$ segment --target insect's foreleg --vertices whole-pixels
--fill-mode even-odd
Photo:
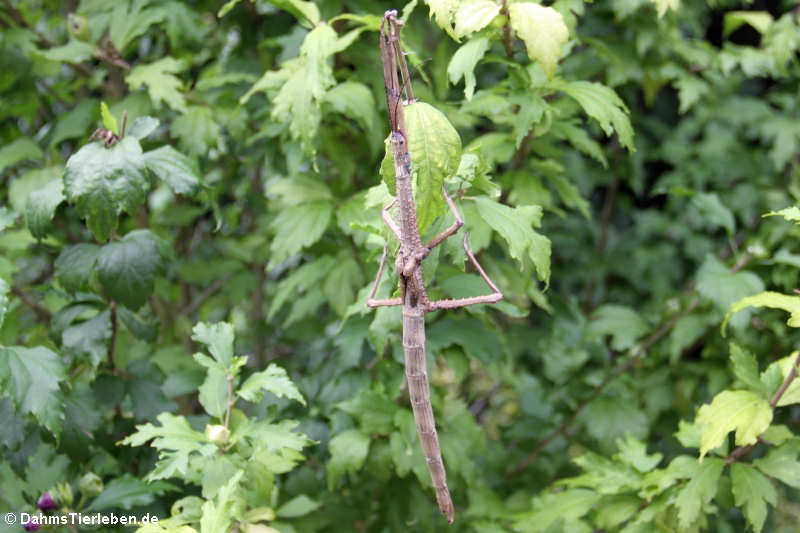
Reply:
[[[384,245],[380,264],[373,287],[367,300],[367,306],[371,308],[386,306],[395,306],[403,304],[400,298],[382,299],[375,299],[374,297],[380,284],[380,281],[386,264],[387,254],[387,245]]]

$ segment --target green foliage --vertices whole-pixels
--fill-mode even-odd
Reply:
[[[798,103],[800,28],[794,4],[761,2],[429,0],[404,4],[287,0],[64,2],[21,0],[0,5],[0,465],[0,512],[35,512],[42,493],[51,491],[62,511],[148,513],[161,519],[139,533],[484,531],[501,532],[796,531],[800,485],[800,438],[797,434],[800,248],[800,107]],[[505,296],[501,303],[427,314],[427,364],[434,411],[457,518],[451,526],[439,515],[406,390],[399,309],[365,307],[385,243],[389,259],[376,298],[398,297],[393,255],[398,244],[380,217],[395,191],[392,150],[381,151],[388,115],[377,40],[382,14],[397,8],[415,96],[405,107],[419,225],[425,243],[454,222],[440,191],[445,185],[466,225],[424,259],[424,277],[432,300],[487,294],[460,244],[467,229],[470,248]],[[93,142],[100,127],[118,135]]]

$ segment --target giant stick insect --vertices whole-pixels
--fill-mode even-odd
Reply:
[[[396,197],[382,211],[382,218],[400,242],[395,264],[401,291],[400,298],[374,299],[387,259],[387,245],[384,246],[379,269],[366,305],[372,308],[383,306],[402,306],[403,343],[407,383],[417,430],[441,511],[453,522],[454,508],[447,484],[432,408],[426,366],[424,313],[442,309],[452,309],[475,304],[496,303],[503,298],[502,293],[486,274],[469,248],[467,241],[469,233],[465,233],[463,244],[467,257],[493,292],[487,295],[464,298],[430,301],[425,289],[421,262],[427,257],[432,249],[457,232],[464,222],[443,184],[441,192],[456,221],[426,245],[422,244],[417,224],[417,216],[411,181],[411,163],[403,105],[414,101],[408,70],[401,44],[399,32],[402,25],[394,9],[385,13],[381,27],[380,42],[385,87],[391,132],[390,138],[394,159],[396,182]],[[396,202],[399,210],[399,227],[389,212]],[[402,101],[401,86],[398,79],[398,66],[402,77],[402,88],[407,100]]]

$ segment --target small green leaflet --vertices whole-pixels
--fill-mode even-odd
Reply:
[[[735,441],[737,446],[754,444],[759,436],[768,428],[773,416],[772,409],[766,400],[753,392],[744,390],[736,391],[725,390],[715,396],[711,403],[701,406],[697,413],[696,423],[702,431],[700,442],[700,460],[710,451],[722,445],[729,432],[736,430]]]
[[[70,39],[66,44],[43,51],[38,52],[39,55],[51,61],[71,63],[80,63],[88,60],[92,58],[96,49],[94,45],[75,39]]]
[[[0,176],[5,169],[25,160],[40,160],[45,156],[41,149],[33,140],[26,138],[19,138],[11,142],[0,148]]]
[[[55,262],[55,275],[62,287],[67,291],[71,293],[77,292],[83,289],[88,285],[89,279],[94,269],[97,257],[100,251],[100,247],[94,244],[86,243],[81,243],[64,248]]]
[[[8,298],[8,294],[10,291],[10,287],[6,281],[2,278],[0,278],[0,328],[2,328],[6,312],[7,312],[9,300]]]
[[[119,444],[134,446],[140,446],[152,440],[150,445],[159,450],[159,459],[154,470],[146,478],[151,481],[166,478],[178,475],[186,475],[189,455],[194,452],[209,455],[215,453],[217,447],[208,441],[205,435],[192,429],[185,417],[178,416],[165,412],[156,416],[161,426],[155,426],[150,423],[136,426],[136,432],[122,440]]]
[[[633,140],[633,129],[630,122],[628,108],[614,90],[601,84],[584,81],[566,81],[558,79],[549,83],[550,87],[562,91],[578,102],[589,117],[597,121],[605,134],[609,136],[616,130],[620,143],[631,152],[635,151]]]
[[[275,513],[278,517],[285,518],[294,518],[304,516],[314,511],[320,507],[321,503],[317,502],[305,495],[300,495],[293,498],[279,507]],[[272,533],[272,531],[265,531],[262,533]]]
[[[185,70],[186,66],[184,62],[170,57],[165,57],[153,63],[134,67],[126,77],[126,81],[131,91],[139,89],[142,85],[146,85],[151,101],[158,107],[165,103],[174,110],[184,113],[187,109],[183,94],[179,91],[183,82],[175,75]]]
[[[153,117],[147,116],[139,117],[133,120],[126,133],[126,136],[132,136],[139,140],[143,139],[150,135],[159,125],[159,120]]]
[[[435,22],[451,36],[454,40],[458,41],[458,38],[454,32],[451,21],[453,14],[459,6],[459,0],[425,0],[425,3],[429,6],[430,10],[429,18],[434,18]]]
[[[763,11],[729,11],[724,14],[723,27],[723,37],[727,37],[737,29],[744,24],[748,24],[762,34],[766,33],[774,21],[773,17],[769,12]]]
[[[602,495],[591,490],[580,488],[575,488],[553,493],[547,493],[534,499],[533,510],[519,515],[514,524],[515,530],[535,533],[547,531],[549,527],[562,519],[566,521],[576,520],[587,514],[601,499]]]
[[[455,35],[459,38],[465,37],[486,27],[500,12],[501,8],[500,4],[491,0],[468,0],[460,5],[455,15]]]
[[[754,356],[734,343],[730,343],[730,357],[734,374],[739,380],[751,390],[765,397],[767,392],[759,376],[758,369],[758,363]]]
[[[800,470],[798,467],[798,461],[800,461],[800,440],[796,439],[792,439],[776,447],[772,447],[768,452],[766,456],[756,459],[752,464],[763,473],[775,478],[795,489],[800,489]]]
[[[796,206],[792,206],[776,211],[772,211],[763,215],[763,217],[777,216],[781,216],[787,221],[794,222],[800,225],[800,208]]]
[[[244,382],[237,392],[238,395],[247,401],[256,402],[260,401],[263,391],[271,392],[278,397],[284,397],[295,400],[306,406],[305,400],[295,385],[288,376],[285,369],[284,369],[272,363],[263,371],[254,373]]]
[[[724,462],[717,458],[709,458],[694,469],[691,474],[691,478],[680,490],[674,503],[678,509],[678,517],[681,528],[688,529],[699,516],[703,506],[709,503],[717,493],[718,481],[724,467]]]
[[[649,330],[647,323],[631,308],[624,306],[612,304],[607,304],[600,307],[595,311],[589,324],[587,333],[593,337],[600,337],[611,334],[612,339],[611,346],[614,350],[622,351],[633,347],[637,339],[646,334]]]
[[[347,429],[330,440],[329,447],[332,456],[326,467],[329,490],[334,490],[338,482],[346,473],[355,474],[363,465],[368,453],[370,442],[369,436],[356,429]]]
[[[765,307],[777,309],[781,309],[790,313],[787,323],[790,327],[800,327],[800,296],[790,295],[785,295],[774,292],[768,291],[755,295],[744,298],[733,304],[725,317],[721,326],[722,335],[726,335],[726,328],[728,323],[733,315],[738,312],[749,307]]]
[[[11,397],[20,412],[33,414],[38,421],[56,435],[60,434],[63,409],[59,385],[66,377],[64,363],[59,355],[44,347],[29,348],[18,346],[0,347],[0,382],[7,394]]]
[[[680,6],[680,0],[651,0],[656,6],[659,18],[664,16],[668,10],[676,11]]]
[[[539,227],[541,223],[542,211],[541,206],[520,206],[512,208],[484,197],[476,197],[476,202],[479,214],[489,226],[500,234],[507,243],[511,257],[518,260],[521,271],[524,266],[524,258],[527,254],[536,268],[539,279],[547,283],[550,275],[550,259],[551,251],[550,240],[533,230],[532,227]]]
[[[120,52],[124,52],[125,47],[143,34],[152,25],[165,20],[166,10],[160,7],[146,7],[150,0],[135,0],[131,3],[123,2],[117,4],[111,16],[109,34],[113,43]]]
[[[214,359],[221,364],[223,368],[227,369],[231,364],[233,360],[234,329],[232,325],[228,323],[214,323],[212,324],[200,322],[194,326],[193,331],[192,340],[206,345]]]
[[[755,533],[760,533],[762,529],[767,516],[767,503],[775,507],[777,500],[777,494],[774,486],[766,477],[753,467],[739,463],[734,463],[731,467],[731,486],[736,506],[742,510]]]
[[[476,82],[474,72],[476,65],[490,48],[489,38],[485,37],[479,37],[470,40],[459,48],[450,60],[447,70],[448,75],[451,83],[456,85],[463,76],[465,83],[465,90],[464,92],[466,100],[471,100],[474,93]]]
[[[239,485],[244,474],[244,470],[238,470],[230,479],[219,491],[214,499],[205,502],[202,507],[202,517],[200,521],[200,533],[216,533],[229,531],[233,523],[235,510],[243,505],[242,494]]]
[[[215,120],[213,111],[209,107],[199,106],[190,106],[186,112],[174,120],[171,127],[171,133],[180,139],[179,146],[183,152],[196,156],[206,155],[209,149],[216,146],[221,129]]]
[[[106,103],[102,101],[100,107],[101,113],[101,117],[104,127],[109,130],[116,135],[120,134],[116,118],[114,116],[110,111]]]
[[[25,217],[26,225],[34,237],[41,239],[45,237],[49,229],[57,208],[64,200],[62,179],[57,179],[50,182],[42,188],[32,191],[28,197],[26,205]]]
[[[153,290],[156,275],[163,269],[163,263],[157,240],[149,230],[134,230],[119,241],[106,244],[100,251],[97,258],[96,269],[100,281],[110,299],[117,301],[133,310],[137,310],[146,302]]]
[[[525,44],[530,58],[538,60],[549,79],[553,77],[559,59],[562,53],[562,46],[569,40],[569,33],[562,15],[553,8],[527,2],[512,3],[508,8],[511,27]]]
[[[194,195],[198,190],[200,183],[199,173],[193,160],[168,145],[164,145],[158,149],[146,152],[144,156],[148,169],[158,178],[168,184],[175,194]]]
[[[329,224],[333,213],[333,205],[328,201],[315,201],[288,207],[280,211],[270,224],[270,229],[275,235],[270,247],[270,259],[266,269],[272,269],[282,262],[303,249],[317,242],[322,236]]]
[[[69,202],[77,205],[78,213],[87,220],[87,225],[97,240],[103,242],[108,240],[112,230],[116,228],[119,214],[124,211],[130,214],[135,213],[144,201],[149,185],[147,170],[141,147],[135,138],[126,137],[110,148],[105,148],[101,142],[88,143],[68,159],[63,177],[65,194]]]

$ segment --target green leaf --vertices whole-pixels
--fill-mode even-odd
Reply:
[[[749,307],[765,307],[777,309],[781,309],[790,313],[787,323],[790,327],[800,327],[800,296],[788,295],[768,291],[756,295],[743,298],[732,305],[725,317],[722,324],[721,330],[724,337],[727,325],[733,315]]]
[[[612,337],[611,348],[617,351],[622,351],[633,347],[638,339],[648,332],[648,326],[635,311],[625,306],[611,304],[607,304],[600,307],[594,312],[588,328],[588,334],[593,337],[602,337],[608,335]]]
[[[800,403],[800,379],[795,378],[783,393],[776,405],[778,407]],[[790,355],[772,363],[770,367],[775,366],[779,367],[782,379],[782,382],[786,380],[798,360],[798,352],[796,351]],[[800,367],[795,371],[800,375]],[[768,367],[766,374],[771,369]]]
[[[220,322],[211,324],[200,322],[194,326],[193,330],[192,340],[208,346],[209,352],[222,367],[226,369],[230,367],[233,361],[234,340],[235,336],[233,326],[228,323]]]
[[[71,156],[67,162],[64,174],[64,191],[69,202],[77,205],[78,212],[87,222],[88,226],[98,241],[107,241],[112,230],[116,228],[119,214],[124,211],[129,214],[134,214],[144,201],[149,185],[146,165],[139,142],[131,137],[126,137],[110,148],[105,148],[101,142],[90,143]]]
[[[5,206],[0,206],[0,233],[1,233],[8,228],[14,226],[18,217],[17,213]]]
[[[440,191],[444,179],[455,174],[459,167],[461,156],[461,141],[460,137],[445,115],[435,108],[423,102],[416,102],[405,107],[405,114],[408,137],[408,145],[415,185],[415,198],[417,209],[417,219],[419,231],[423,235],[435,218],[445,212],[446,204]],[[395,191],[395,172],[393,151],[387,140],[386,144],[386,154],[382,162],[380,172],[390,191]]]
[[[531,229],[541,224],[542,210],[540,206],[520,206],[513,208],[504,205],[484,197],[478,197],[475,201],[480,215],[489,226],[500,234],[507,243],[511,257],[519,261],[521,271],[524,265],[524,258],[527,254],[534,263],[539,279],[548,282],[550,273],[550,240]]]
[[[480,37],[470,40],[459,48],[452,57],[447,68],[447,72],[451,83],[456,85],[463,76],[465,83],[465,90],[464,92],[466,100],[471,100],[474,93],[476,82],[474,72],[476,65],[483,57],[490,47],[490,43],[488,37]],[[488,1],[487,3],[493,4],[493,2]]]
[[[624,439],[619,439],[616,441],[619,451],[615,458],[633,467],[641,473],[646,473],[652,470],[659,464],[663,457],[661,453],[646,454],[647,447],[645,443],[628,434]]]
[[[108,342],[112,336],[111,312],[107,310],[90,319],[70,326],[62,332],[62,347],[65,353],[74,357],[87,358],[95,369],[100,363],[106,360],[108,351]]]
[[[773,17],[768,11],[729,11],[724,14],[723,23],[723,37],[727,37],[737,29],[744,24],[748,24],[762,34],[766,33],[769,29],[773,22]]]
[[[198,389],[198,400],[208,414],[219,419],[223,419],[227,410],[228,392],[228,381],[226,372],[216,366],[209,365],[205,379]],[[203,361],[198,356],[202,354],[195,354],[195,359],[199,362]]]
[[[263,391],[271,392],[279,398],[284,397],[295,400],[306,406],[305,400],[295,385],[288,376],[285,369],[271,363],[265,370],[252,374],[248,378],[241,386],[237,392],[238,396],[250,402],[256,402],[260,401]]]
[[[30,139],[26,138],[19,138],[11,142],[0,148],[0,176],[8,168],[24,160],[41,160],[44,155],[39,145]]]
[[[59,385],[66,377],[64,364],[59,355],[44,347],[27,348],[18,346],[0,347],[0,381],[6,394],[11,397],[20,412],[33,414],[40,423],[57,436],[61,430],[61,421],[63,417],[63,407]]]
[[[270,259],[266,269],[271,269],[295,254],[317,242],[322,236],[329,224],[333,211],[333,206],[327,201],[316,201],[286,208],[280,211],[277,216],[270,224],[270,229],[275,235],[270,247]]]
[[[218,140],[221,134],[221,127],[215,122],[212,109],[200,106],[192,106],[172,123],[171,132],[180,139],[180,146],[181,150],[195,156],[206,156],[209,149],[217,146]]]
[[[601,494],[612,494],[637,488],[640,482],[641,476],[630,465],[610,460],[593,452],[586,452],[572,461],[583,470],[583,474],[557,481],[557,485],[563,485],[571,488],[576,487],[584,487],[591,488]]]
[[[519,515],[514,525],[515,530],[535,532],[545,532],[552,525],[563,519],[564,521],[576,520],[587,514],[601,499],[602,495],[594,491],[586,489],[576,488],[554,493],[547,493],[535,498],[532,510]]]
[[[166,13],[164,9],[159,7],[146,7],[150,0],[135,0],[131,3],[126,2],[117,4],[111,16],[109,30],[110,37],[117,50],[123,52],[126,46],[138,37],[145,33],[150,26],[164,20]]]
[[[716,395],[710,404],[702,405],[697,413],[696,422],[702,432],[700,443],[700,459],[702,460],[706,453],[722,445],[729,432],[736,430],[735,441],[737,446],[756,444],[758,437],[768,428],[773,416],[772,410],[768,402],[760,396],[750,391],[732,391],[726,390]]]
[[[393,419],[398,407],[386,394],[370,390],[363,390],[358,396],[338,404],[337,407],[350,414],[358,420],[363,431],[369,434],[389,435],[393,431],[394,425]]]
[[[100,281],[110,299],[118,302],[133,310],[137,310],[146,302],[153,290],[156,275],[164,268],[156,237],[148,230],[134,230],[119,241],[109,243],[102,247],[97,257],[96,270]]]
[[[49,147],[55,147],[65,140],[70,139],[84,138],[88,130],[92,128],[95,123],[97,111],[97,100],[90,98],[82,100],[73,108],[67,112],[59,114],[58,118],[49,141]]]
[[[597,121],[604,133],[610,137],[615,130],[621,144],[631,152],[635,151],[633,140],[633,130],[628,116],[630,111],[613,89],[597,83],[582,81],[574,81],[568,82],[561,80],[554,80],[550,85],[555,89],[560,90],[578,102],[588,116]]]
[[[744,271],[732,272],[714,256],[709,253],[697,274],[697,289],[700,294],[714,303],[716,308],[720,311],[725,312],[736,302],[742,298],[762,291],[764,287],[762,280],[753,273]],[[738,327],[742,327],[747,324],[748,316],[744,317],[733,324]]]
[[[28,197],[25,214],[26,225],[33,236],[39,239],[43,239],[46,235],[50,227],[57,208],[64,200],[63,187],[63,180],[57,179],[50,182],[42,188],[32,191]]]
[[[736,506],[741,509],[747,520],[755,533],[760,533],[762,529],[767,516],[767,503],[776,506],[777,496],[775,488],[765,476],[750,466],[738,463],[734,463],[731,467],[732,490]]]
[[[296,17],[302,26],[309,28],[317,26],[321,21],[319,9],[314,2],[301,0],[269,0],[273,5],[290,13]]]
[[[424,0],[430,9],[429,18],[434,18],[437,25],[446,31],[454,40],[458,41],[458,37],[454,33],[451,21],[454,13],[457,9],[459,5],[459,0]]]
[[[300,495],[291,499],[276,510],[276,516],[283,518],[294,518],[308,515],[310,513],[318,509],[321,505],[321,503],[315,501],[305,495]]]
[[[772,447],[764,457],[754,460],[753,465],[766,475],[773,477],[790,486],[796,489],[800,489],[800,469],[797,468],[800,452],[800,440],[793,439],[779,446]]]
[[[329,446],[331,457],[326,467],[329,490],[333,491],[345,473],[355,474],[363,465],[368,453],[370,441],[369,436],[355,429],[350,429],[342,432],[331,439]]]
[[[367,134],[373,134],[377,121],[376,107],[373,95],[367,86],[359,82],[347,81],[337,85],[324,94],[322,102],[329,105],[332,110],[358,122]]]
[[[202,517],[200,520],[200,533],[217,533],[229,531],[234,521],[234,514],[239,507],[244,504],[242,492],[239,486],[245,470],[238,470],[234,476],[219,490],[214,500],[206,501],[202,507]]]
[[[455,34],[458,39],[469,35],[482,29],[491,23],[494,18],[500,13],[501,5],[491,0],[468,0],[461,4],[455,14]]]
[[[173,491],[177,488],[167,483],[162,482],[148,483],[127,473],[120,477],[112,480],[105,485],[103,492],[88,505],[89,509],[96,511],[121,508],[127,510],[150,505],[154,503],[158,497],[169,491]]]
[[[794,206],[790,206],[792,207],[785,208],[778,211],[771,211],[763,215],[763,217],[776,216],[781,216],[787,221],[794,222],[800,225],[800,207]]]
[[[166,57],[147,65],[139,65],[133,68],[125,79],[131,91],[135,91],[143,85],[147,87],[148,93],[152,102],[158,107],[165,103],[174,110],[185,113],[187,108],[183,95],[180,90],[183,82],[175,75],[186,69],[184,62],[170,57]]]
[[[132,446],[140,446],[151,440],[151,446],[160,450],[159,459],[154,470],[146,478],[151,481],[180,475],[185,476],[187,472],[189,455],[194,452],[209,455],[215,452],[216,446],[208,441],[203,433],[197,432],[190,427],[186,418],[163,412],[156,417],[162,426],[155,426],[150,423],[136,426],[136,432],[123,439],[120,444]]]
[[[159,126],[159,120],[153,117],[147,116],[139,117],[133,120],[126,133],[126,136],[131,136],[139,140],[146,138]]]
[[[758,370],[758,363],[756,359],[753,355],[734,343],[730,343],[730,358],[732,363],[734,376],[752,391],[764,396],[767,392],[764,387],[761,381]]]
[[[45,51],[40,52],[41,56],[51,61],[77,64],[91,59],[94,55],[96,47],[92,44],[75,39],[70,39],[67,44],[60,46],[51,48]]]
[[[100,108],[101,112],[101,116],[102,122],[104,127],[109,130],[116,135],[119,136],[120,133],[116,119],[110,111],[108,107],[105,102],[101,102]]]
[[[692,203],[699,211],[702,216],[711,223],[712,227],[720,227],[724,228],[729,236],[732,236],[735,230],[735,221],[733,215],[728,207],[723,204],[716,193],[697,193],[692,198]]]
[[[144,158],[148,168],[156,177],[167,183],[176,194],[189,195],[194,195],[198,190],[200,183],[199,173],[193,160],[166,144],[158,149],[144,153]]]
[[[680,0],[652,0],[656,6],[659,18],[662,18],[666,13],[669,10],[677,11],[680,6]]]
[[[704,505],[709,504],[716,494],[719,479],[724,467],[724,461],[717,458],[709,458],[697,466],[696,470],[692,473],[691,478],[680,490],[674,503],[678,509],[678,517],[681,528],[687,529],[697,520]]]
[[[562,54],[562,46],[569,40],[569,33],[562,15],[553,8],[527,2],[520,2],[509,5],[508,9],[511,27],[525,44],[529,57],[538,61],[549,78],[553,77],[558,61]]]
[[[100,247],[96,245],[88,243],[81,243],[64,248],[54,264],[55,270],[55,275],[62,287],[70,293],[74,293],[86,288],[100,252]]]
[[[8,309],[9,300],[8,295],[11,289],[7,282],[4,279],[0,278],[0,328],[2,328],[6,313]]]

